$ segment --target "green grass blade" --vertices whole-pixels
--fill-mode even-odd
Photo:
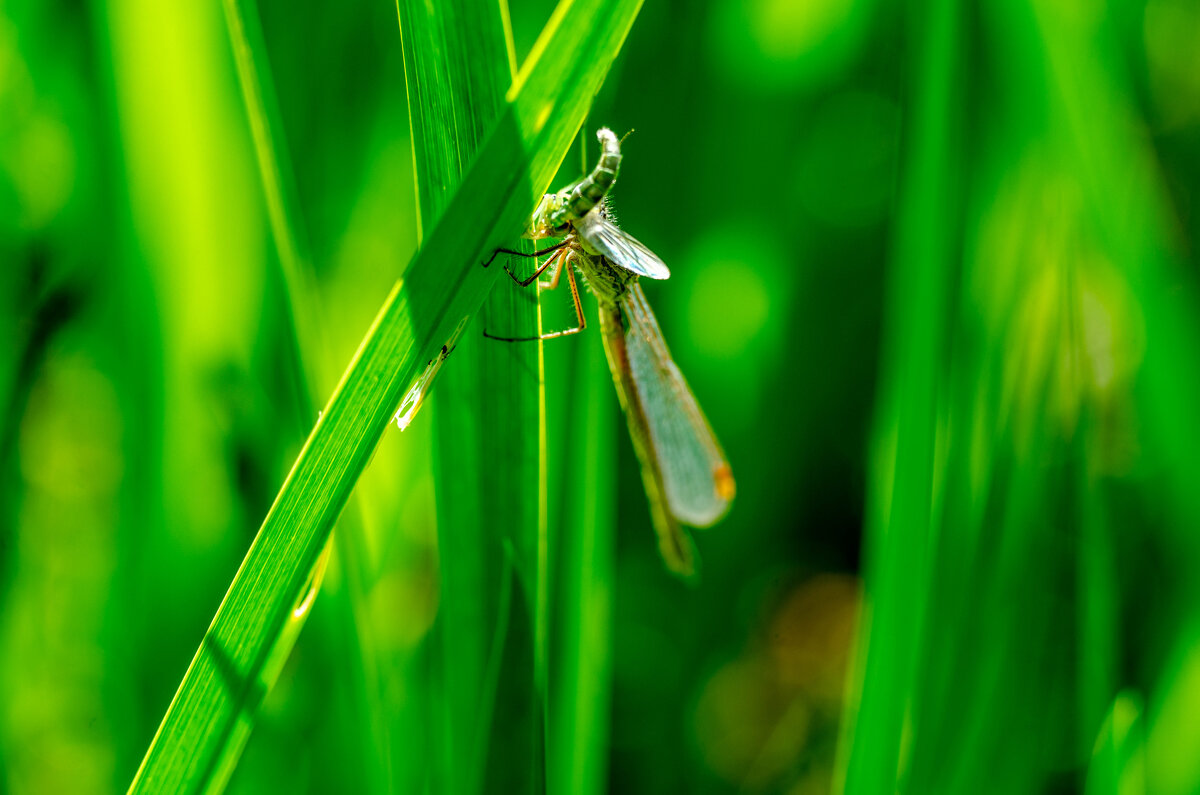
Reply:
[[[1188,793],[1200,790],[1200,765],[1196,764],[1195,695],[1197,691],[1196,656],[1200,643],[1200,581],[1193,575],[1200,558],[1200,498],[1195,475],[1200,464],[1200,414],[1200,374],[1195,365],[1200,336],[1198,287],[1180,227],[1189,225],[1187,205],[1169,205],[1171,176],[1157,168],[1159,155],[1141,133],[1139,85],[1124,72],[1130,54],[1116,19],[1107,15],[1096,25],[1085,25],[1064,10],[1030,3],[1038,40],[1045,43],[1049,82],[1067,145],[1062,148],[1076,172],[1104,250],[1120,273],[1123,288],[1137,311],[1136,320],[1113,334],[1125,345],[1141,341],[1144,347],[1134,393],[1148,461],[1153,461],[1157,483],[1145,486],[1147,499],[1162,505],[1165,520],[1160,528],[1139,515],[1129,525],[1128,550],[1162,545],[1171,559],[1149,575],[1156,581],[1178,581],[1168,616],[1154,609],[1140,612],[1132,636],[1169,638],[1160,673],[1140,681],[1148,692],[1118,694],[1104,723],[1088,780],[1089,791]],[[1097,115],[1120,123],[1094,124]]]
[[[612,653],[611,617],[614,608],[616,529],[616,441],[619,431],[613,387],[599,333],[591,335],[573,350],[561,354],[575,358],[574,369],[559,361],[559,350],[547,362],[561,372],[575,371],[570,383],[562,387],[555,378],[550,383],[563,398],[555,402],[551,428],[564,441],[552,450],[552,462],[563,459],[565,466],[552,466],[551,479],[560,508],[553,514],[564,531],[555,548],[552,563],[551,671],[547,747],[547,791],[553,795],[597,795],[607,791]]]
[[[398,0],[397,6],[403,47],[416,172],[420,229],[430,229],[446,207],[504,103],[504,97],[515,75],[510,71],[499,4],[480,0],[454,0],[434,6],[409,0]]]
[[[637,1],[577,0],[560,4],[508,96],[506,105],[459,188],[400,283],[391,292],[310,436],[247,555],[184,678],[133,783],[132,791],[201,791],[221,786],[248,731],[248,718],[271,683],[271,664],[285,655],[305,615],[294,616],[338,516],[408,387],[460,324],[476,312],[492,285],[498,270],[479,267],[487,251],[520,230],[560,164],[640,5]]]
[[[309,246],[302,226],[298,220],[296,189],[288,150],[281,136],[281,124],[256,6],[253,0],[224,0],[223,5],[240,86],[253,141],[271,230],[286,288],[297,362],[307,366],[309,373],[308,382],[315,387],[323,383],[319,370],[324,363],[324,345]]]
[[[915,668],[929,566],[929,541],[936,405],[947,338],[948,290],[957,261],[952,221],[947,219],[948,209],[960,206],[951,158],[955,148],[955,80],[958,60],[959,4],[951,0],[931,0],[925,7],[915,52],[922,53],[913,74],[915,100],[909,157],[912,168],[906,178],[890,282],[880,403],[874,429],[872,479],[867,516],[867,597],[851,703],[858,703],[852,725],[844,726],[844,789],[851,794],[895,791],[902,735]]]
[[[1085,795],[1145,795],[1146,787],[1144,720],[1144,707],[1140,698],[1130,692],[1122,692],[1112,701],[1110,709],[1102,724],[1088,770]]]
[[[885,373],[884,415],[875,444],[882,453],[871,512],[870,606],[860,656],[861,702],[847,756],[846,789],[867,792],[1023,792],[1082,787],[1088,754],[1087,792],[1140,792],[1163,766],[1143,765],[1154,746],[1156,720],[1184,701],[1164,691],[1142,719],[1139,694],[1127,689],[1128,659],[1122,657],[1122,590],[1129,587],[1122,551],[1162,543],[1125,484],[1131,460],[1157,473],[1163,461],[1170,520],[1184,530],[1170,543],[1184,560],[1196,560],[1195,420],[1195,304],[1166,296],[1179,286],[1170,274],[1170,223],[1152,153],[1133,131],[1140,122],[1130,88],[1119,83],[1125,55],[1109,19],[1080,17],[1051,5],[1032,2],[995,6],[972,31],[988,45],[963,47],[964,60],[984,51],[1003,65],[1021,63],[1001,80],[963,148],[932,136],[911,163],[909,178],[934,188],[954,173],[964,148],[980,160],[967,194],[949,192],[936,209],[922,193],[909,194],[902,223],[890,339],[896,340]],[[963,75],[989,72],[945,58],[917,78],[917,97],[946,92]],[[1194,758],[1177,716],[1161,723],[1164,757]],[[966,207],[962,267],[935,246],[956,240],[954,208]],[[938,60],[942,17],[933,16],[930,65]],[[905,448],[905,433],[933,449],[932,461]],[[1147,450],[1131,457],[1113,439],[1143,439]],[[905,271],[905,252],[924,251],[926,266]],[[1194,635],[1183,637],[1174,653],[1182,660],[1194,655]],[[1195,791],[1194,778],[1181,777],[1162,791]],[[1134,394],[1144,405],[1136,423],[1124,413]],[[950,300],[944,303],[919,300],[939,288]],[[940,128],[954,130],[951,112],[942,114]],[[1122,119],[1117,125],[1095,125],[1097,117]],[[922,240],[925,249],[905,249],[905,240]],[[923,120],[918,103],[916,139],[921,141]],[[919,333],[944,322],[946,334]],[[1097,338],[1113,341],[1097,354]]]
[[[317,407],[313,394],[324,394],[331,386],[328,347],[308,238],[301,222],[295,178],[287,146],[255,0],[225,0],[223,5],[244,106],[248,120],[285,297],[282,321],[291,349],[289,366],[303,416],[315,416]],[[389,743],[376,669],[377,652],[366,627],[363,523],[361,502],[354,500],[349,516],[341,521],[334,542],[349,587],[339,592],[335,607],[350,629],[342,637],[353,641],[349,649],[337,658],[346,670],[345,680],[356,683],[355,707],[371,741],[365,743],[368,773],[379,790],[385,788],[387,764],[382,757]]]
[[[519,337],[538,333],[537,289],[520,290],[502,278],[486,303],[480,319],[454,349],[455,363],[440,379],[435,401],[435,489],[437,494],[440,586],[436,658],[438,669],[435,789],[448,792],[532,791],[540,780],[544,678],[539,628],[543,626],[544,470],[539,442],[541,423],[540,343],[508,344],[482,339],[480,324]],[[501,5],[487,0],[452,0],[437,6],[403,0],[397,4],[403,40],[421,227],[432,228],[501,108],[516,71],[510,65]]]

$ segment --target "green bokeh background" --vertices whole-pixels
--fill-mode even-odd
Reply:
[[[586,126],[632,130],[614,199],[621,223],[672,267],[670,281],[646,286],[673,352],[727,449],[740,489],[729,518],[697,537],[704,575],[696,588],[671,579],[659,561],[631,447],[615,419],[619,530],[614,572],[607,788],[615,792],[1200,792],[1200,774],[1200,338],[1195,242],[1200,231],[1200,6],[1189,0],[924,0],[700,0],[643,7]],[[0,6],[0,656],[0,793],[110,792],[127,786],[238,566],[313,422],[298,400],[278,268],[220,3],[5,0]],[[230,791],[425,791],[436,672],[430,650],[439,604],[433,437],[429,410],[403,435],[389,431],[358,487],[370,579],[354,594],[334,563],[305,630],[260,713]],[[328,339],[321,367],[339,374],[418,244],[417,211],[403,61],[395,6],[261,2],[259,10]],[[511,0],[515,50],[523,58],[554,9],[549,0]],[[391,743],[379,754],[360,700],[368,678]],[[547,344],[547,368],[568,367],[589,348],[581,336]],[[572,321],[562,291],[543,301],[547,328]]]

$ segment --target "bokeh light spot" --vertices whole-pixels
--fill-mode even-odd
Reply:
[[[766,324],[771,308],[771,295],[761,273],[750,264],[739,260],[720,260],[711,263],[697,274],[693,285],[688,315],[691,338],[696,346],[713,356],[723,358],[734,358],[745,353]]]
[[[125,471],[120,445],[122,432],[117,397],[111,382],[82,355],[67,355],[50,361],[31,395],[28,412],[21,422],[19,449],[20,470],[25,481],[57,499],[70,500],[110,494],[116,490]]]
[[[74,153],[69,131],[59,118],[43,113],[29,117],[5,156],[5,169],[18,193],[21,209],[20,222],[28,229],[35,229],[45,225],[62,209],[70,195],[74,181],[75,163]]]
[[[805,3],[792,0],[759,0],[748,5],[748,16],[752,34],[760,46],[762,54],[768,58],[781,61],[793,61],[811,51],[833,32],[846,23],[853,6],[853,0],[813,0]]]
[[[712,28],[713,50],[721,70],[749,84],[769,88],[791,88],[819,83],[839,73],[857,53],[863,38],[870,0],[810,0],[806,2],[791,0],[728,0],[715,9]]]

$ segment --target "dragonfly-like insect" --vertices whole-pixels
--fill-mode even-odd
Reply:
[[[695,573],[693,542],[681,526],[709,527],[726,513],[736,490],[732,473],[721,447],[694,396],[672,358],[655,317],[638,282],[639,278],[667,279],[671,273],[659,257],[615,224],[610,213],[608,191],[616,181],[622,157],[619,140],[611,130],[602,127],[597,134],[602,149],[598,164],[587,176],[542,199],[524,236],[531,239],[562,238],[559,243],[529,254],[509,249],[497,249],[485,264],[486,268],[500,253],[531,258],[550,255],[529,278],[521,279],[506,266],[507,274],[522,287],[532,284],[549,268],[553,268],[547,287],[553,290],[565,270],[578,322],[576,327],[525,338],[488,337],[508,341],[548,339],[581,332],[587,326],[573,272],[577,269],[599,301],[601,330],[606,354],[640,465],[662,556],[670,569],[685,577]]]

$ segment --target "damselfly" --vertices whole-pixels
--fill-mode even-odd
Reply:
[[[577,327],[526,338],[491,338],[509,341],[548,339],[580,332],[587,326],[573,272],[577,268],[598,300],[605,351],[639,461],[662,556],[670,569],[686,577],[694,572],[693,543],[679,523],[703,528],[713,524],[727,512],[736,488],[728,462],[693,394],[671,356],[637,278],[666,279],[671,274],[660,258],[614,223],[610,215],[607,194],[618,175],[621,159],[620,143],[612,131],[604,127],[596,133],[602,147],[599,162],[590,174],[556,193],[543,196],[525,236],[532,239],[563,238],[560,243],[530,254],[498,248],[485,267],[500,253],[530,257],[551,255],[529,278],[519,279],[506,265],[505,270],[520,286],[528,286],[553,267],[547,286],[553,290],[565,270],[578,322]]]

